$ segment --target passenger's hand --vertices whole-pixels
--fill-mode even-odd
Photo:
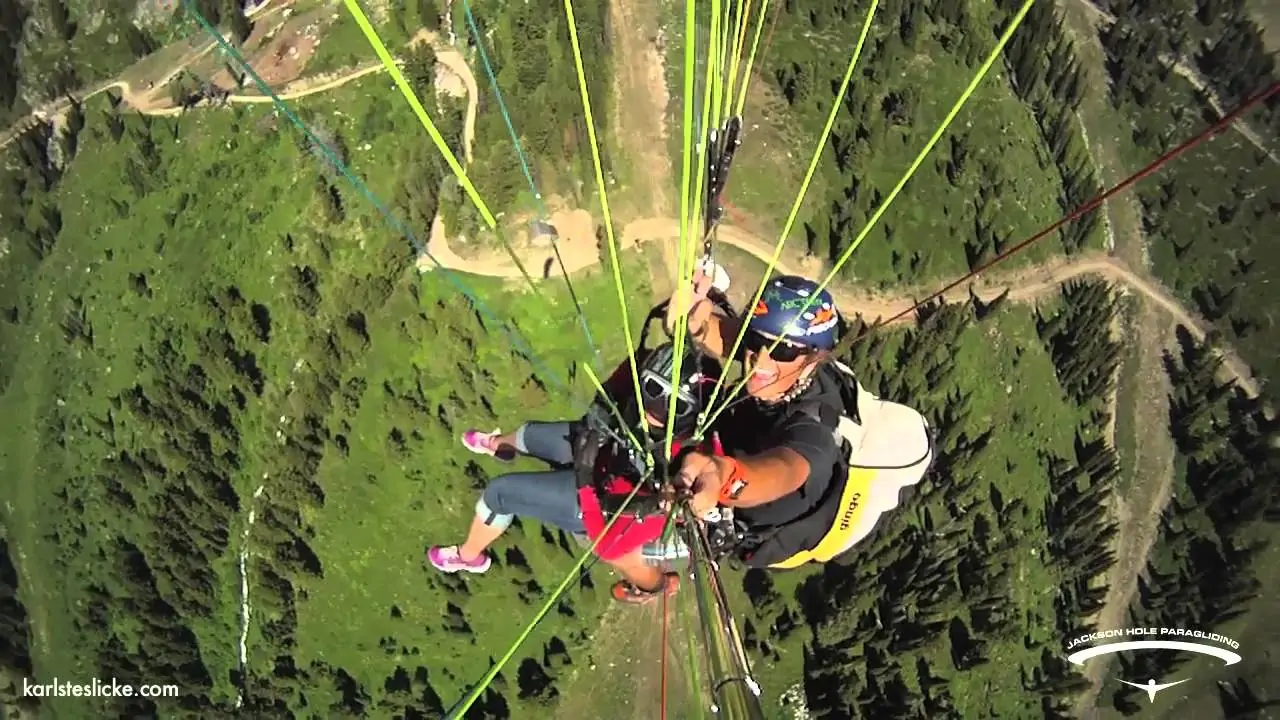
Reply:
[[[683,314],[687,317],[688,326],[691,332],[696,336],[702,332],[713,313],[714,305],[706,301],[710,292],[714,287],[718,266],[705,257],[698,265],[690,285],[680,285],[669,302],[664,326],[668,335],[672,337],[679,317]]]
[[[691,305],[695,305],[707,299],[708,295],[714,284],[714,265],[708,262],[700,263],[693,277],[693,295]]]
[[[690,451],[684,458],[675,480],[677,487],[686,487],[691,494],[688,500],[690,508],[697,517],[718,506],[720,490],[729,470],[724,458]]]
[[[708,256],[698,261],[692,280],[692,295],[690,307],[696,306],[699,302],[706,300],[711,290],[716,287],[716,279],[718,272],[723,275],[724,271]]]

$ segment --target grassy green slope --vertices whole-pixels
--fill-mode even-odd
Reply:
[[[0,452],[10,545],[19,566],[21,595],[31,614],[38,676],[87,677],[104,661],[95,649],[110,634],[132,648],[148,634],[138,615],[115,611],[108,627],[94,627],[85,615],[91,585],[122,597],[138,591],[121,574],[114,544],[123,539],[139,547],[156,574],[158,594],[172,601],[183,581],[156,529],[179,520],[162,506],[163,486],[132,487],[137,506],[126,512],[95,477],[103,460],[159,442],[115,398],[137,385],[149,391],[185,363],[200,363],[209,373],[208,400],[244,383],[216,370],[201,337],[225,329],[239,335],[237,311],[227,288],[242,296],[269,340],[241,339],[252,349],[264,386],[233,418],[239,440],[232,449],[239,458],[229,480],[235,499],[224,528],[211,528],[207,613],[182,615],[210,678],[207,700],[225,708],[233,701],[240,605],[237,554],[252,511],[257,513],[248,541],[254,619],[248,640],[251,676],[267,678],[284,652],[298,668],[343,668],[366,688],[379,708],[396,667],[428,667],[431,691],[450,704],[515,635],[572,565],[577,549],[529,522],[498,547],[500,566],[484,580],[446,583],[422,565],[426,544],[454,541],[464,532],[477,488],[498,466],[476,462],[455,441],[462,428],[568,416],[578,410],[587,384],[581,373],[567,392],[513,354],[504,335],[460,302],[459,292],[437,271],[415,280],[408,246],[356,194],[344,192],[346,220],[326,225],[315,190],[316,164],[263,109],[204,113],[149,124],[157,164],[132,193],[128,165],[139,161],[143,122],[127,118],[121,141],[111,139],[105,102],[92,104],[77,156],[53,194],[63,222],[56,247],[10,299],[22,307],[12,376],[0,404],[19,432],[6,434]],[[351,107],[369,88],[358,84],[307,106],[310,113],[350,140],[355,171],[369,173],[375,193],[392,198],[402,166],[394,162],[414,119],[375,102],[343,118],[329,108]],[[590,358],[566,292],[551,285],[542,289],[551,304],[488,279],[462,277],[500,317],[511,318],[558,376]],[[593,588],[571,590],[516,658],[507,675],[527,656],[543,661],[542,645],[557,637],[576,655],[578,632],[591,626],[603,603],[604,574],[597,569]],[[578,287],[606,359],[623,353],[613,278],[593,270]],[[321,489],[323,503],[298,502],[296,435],[307,429],[323,434],[323,458],[309,481]],[[300,536],[320,567],[318,574],[296,569],[277,554],[278,518],[297,513]],[[342,351],[335,402],[314,388],[335,365],[324,345],[328,334],[351,340],[351,312],[360,312],[368,342]],[[333,681],[321,674],[303,681],[312,711],[344,700]],[[638,257],[623,270],[633,313],[644,313],[650,295]],[[262,574],[266,567],[292,581],[295,595],[284,603]],[[511,691],[512,710],[533,717],[555,697],[553,687],[522,708]],[[166,372],[147,358],[168,340],[178,364]],[[469,629],[441,627],[449,601],[463,609]],[[91,329],[92,340],[65,339],[68,317]],[[315,271],[316,291],[309,294],[296,279],[302,266]],[[281,638],[281,627],[296,622],[296,645]],[[384,638],[395,638],[393,653],[378,647]],[[54,706],[75,713],[73,698]],[[507,552],[519,545],[523,563]]]

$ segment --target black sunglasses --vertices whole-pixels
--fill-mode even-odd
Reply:
[[[744,347],[746,351],[763,355],[775,342],[779,343],[767,355],[780,362],[792,362],[810,353],[812,349],[782,341],[778,342],[775,338],[768,337],[757,332],[749,332],[744,341]]]
[[[641,391],[647,410],[654,412],[655,416],[664,418],[668,410],[668,402],[673,390],[668,381],[653,374],[646,373],[642,378]],[[685,418],[695,411],[694,403],[677,392],[675,406],[675,418]]]

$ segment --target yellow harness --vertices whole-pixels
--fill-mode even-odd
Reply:
[[[834,366],[855,384],[862,422],[855,421],[846,414],[841,417],[836,429],[837,439],[847,444],[849,453],[845,460],[848,474],[833,525],[812,549],[803,551],[768,566],[779,569],[791,569],[810,562],[828,562],[851,547],[853,535],[862,525],[860,521],[870,502],[872,485],[878,480],[900,486],[917,483],[927,470],[932,460],[933,450],[927,420],[917,411],[906,406],[877,398],[856,382],[850,369],[838,362]],[[915,478],[905,482],[895,474],[910,472]],[[882,478],[881,472],[889,474]]]
[[[840,508],[835,525],[828,531],[814,548],[800,552],[784,560],[770,565],[771,568],[784,569],[791,569],[809,562],[828,562],[849,546],[848,540],[858,526],[861,516],[865,510],[872,484],[878,473],[876,469],[851,468],[840,501]]]

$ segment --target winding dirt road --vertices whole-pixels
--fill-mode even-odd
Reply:
[[[99,94],[116,89],[120,91],[123,103],[140,114],[163,117],[181,115],[185,109],[175,105],[165,92],[165,86],[182,71],[214,50],[216,43],[211,43],[183,58],[168,73],[146,90],[135,89],[125,80],[110,81],[76,96],[79,103]],[[463,81],[467,98],[463,135],[466,162],[471,162],[479,94],[475,78],[463,56],[454,48],[441,42],[434,32],[422,30],[412,39],[411,43],[430,42],[438,62]],[[372,74],[384,72],[386,68],[380,63],[372,63],[340,73],[303,78],[289,84],[276,95],[282,100],[294,100],[333,90]],[[71,101],[64,98],[34,112],[14,125],[0,140],[0,150],[35,124],[71,110]],[[256,104],[273,102],[270,96],[258,94],[233,94],[224,98],[227,104]]]
[[[1144,296],[1156,304],[1176,322],[1186,326],[1197,339],[1203,339],[1209,325],[1182,306],[1168,292],[1137,274],[1116,258],[1099,252],[1052,260],[1032,267],[986,273],[969,285],[956,288],[942,297],[949,302],[962,302],[970,297],[970,292],[986,302],[1007,291],[1011,302],[1031,302],[1058,291],[1063,283],[1084,276],[1096,276]],[[899,315],[932,292],[926,288],[890,295],[859,293],[845,288],[831,287],[832,294],[845,315],[860,315],[869,322]],[[443,233],[434,229],[429,249],[442,266],[459,272],[518,280],[522,276],[508,256],[494,252],[488,257],[473,260],[459,257],[449,249]],[[625,226],[621,234],[621,249],[628,249],[643,241],[667,242],[679,237],[678,220],[666,218],[650,218],[635,221]],[[593,237],[589,241],[589,248],[583,248],[583,238],[562,238],[560,248],[569,274],[601,264]],[[740,228],[722,225],[717,240],[749,253],[766,265],[772,256],[772,247]],[[1230,352],[1225,362],[1250,397],[1258,395],[1258,387],[1245,363]],[[542,265],[551,254],[549,250],[520,258],[526,267]],[[780,261],[775,265],[781,273],[790,274],[803,272]],[[897,322],[910,322],[909,316]]]
[[[1062,283],[1078,276],[1095,275],[1139,293],[1150,299],[1200,339],[1210,326],[1180,305],[1169,293],[1130,269],[1117,259],[1096,253],[1071,259],[1057,259],[1036,267],[991,274],[945,297],[949,302],[967,299],[970,289],[981,298],[989,299],[1009,289],[1010,300],[1027,303],[1054,291]],[[549,218],[561,233],[560,250],[569,275],[600,263],[593,223],[586,210],[560,210]],[[463,258],[453,251],[439,218],[434,221],[427,250],[442,267],[478,275],[514,279],[524,277],[506,254],[487,252],[476,258]],[[471,161],[479,94],[476,78],[465,58],[454,47],[442,42],[434,32],[422,30],[410,42],[431,42],[438,61],[463,81],[468,99],[463,130],[464,156]],[[845,314],[858,314],[869,320],[894,316],[928,293],[925,289],[891,296],[863,294],[832,288]],[[679,235],[678,220],[667,217],[638,218],[623,228],[619,239],[622,250],[646,241],[658,241],[667,249]],[[335,76],[303,78],[283,88],[280,99],[294,100],[334,89],[386,69],[380,64],[369,64]],[[125,81],[115,80],[86,93],[81,99],[112,89],[120,89],[124,101],[141,114],[170,117],[184,111],[177,107],[157,107],[155,96],[162,91],[163,83],[156,83],[156,89],[138,93]],[[722,225],[717,238],[768,263],[774,247],[736,225]],[[1228,351],[1225,364],[1246,392],[1255,397],[1259,390],[1245,363]],[[186,56],[162,79],[167,82],[216,46],[212,42]],[[652,85],[653,78],[662,78],[661,70],[641,72],[635,64],[619,60],[636,82]],[[550,251],[526,250],[521,260],[526,267],[543,267]],[[228,95],[227,103],[271,103],[271,97],[256,94]],[[1179,73],[1202,85],[1204,80],[1192,69],[1175,62]],[[34,115],[68,110],[71,104],[64,100]],[[774,266],[786,274],[803,272],[780,261]],[[1112,17],[1085,0],[1078,1],[1112,21]],[[661,129],[642,133],[647,137],[665,137]],[[419,269],[428,269],[430,260],[419,258]],[[639,45],[632,52],[646,53]],[[658,197],[656,205],[666,204]]]
[[[82,103],[92,97],[112,89],[121,89],[126,104],[144,114],[171,115],[176,113],[164,111],[173,103],[164,95],[164,87],[177,75],[215,50],[219,46],[212,40],[207,40],[199,46],[186,53],[170,67],[168,71],[153,82],[153,88],[143,92],[133,90],[128,82],[117,79],[96,85],[71,94],[75,101]],[[36,124],[64,114],[71,109],[72,98],[61,97],[36,108],[26,116],[15,121],[0,137],[0,149],[4,148]],[[255,23],[283,14],[292,4],[291,0],[249,12]]]
[[[423,30],[415,35],[411,43],[427,42],[431,44],[437,61],[460,79],[464,83],[467,100],[463,132],[466,162],[471,162],[479,94],[475,78],[465,59],[456,49],[441,42],[434,32]],[[372,74],[385,72],[386,68],[380,63],[372,63],[340,73],[304,78],[289,84],[276,95],[282,100],[295,100],[333,90]],[[176,116],[185,111],[180,107],[157,107],[153,91],[138,93],[132,90],[127,82],[116,81],[97,89],[94,94],[114,88],[120,88],[125,103],[142,114],[158,116]],[[225,100],[228,104],[257,104],[274,102],[271,96],[259,94],[229,95]],[[164,83],[157,83],[155,87],[160,88],[182,70],[181,66],[165,78]],[[199,58],[192,58],[187,64]]]

